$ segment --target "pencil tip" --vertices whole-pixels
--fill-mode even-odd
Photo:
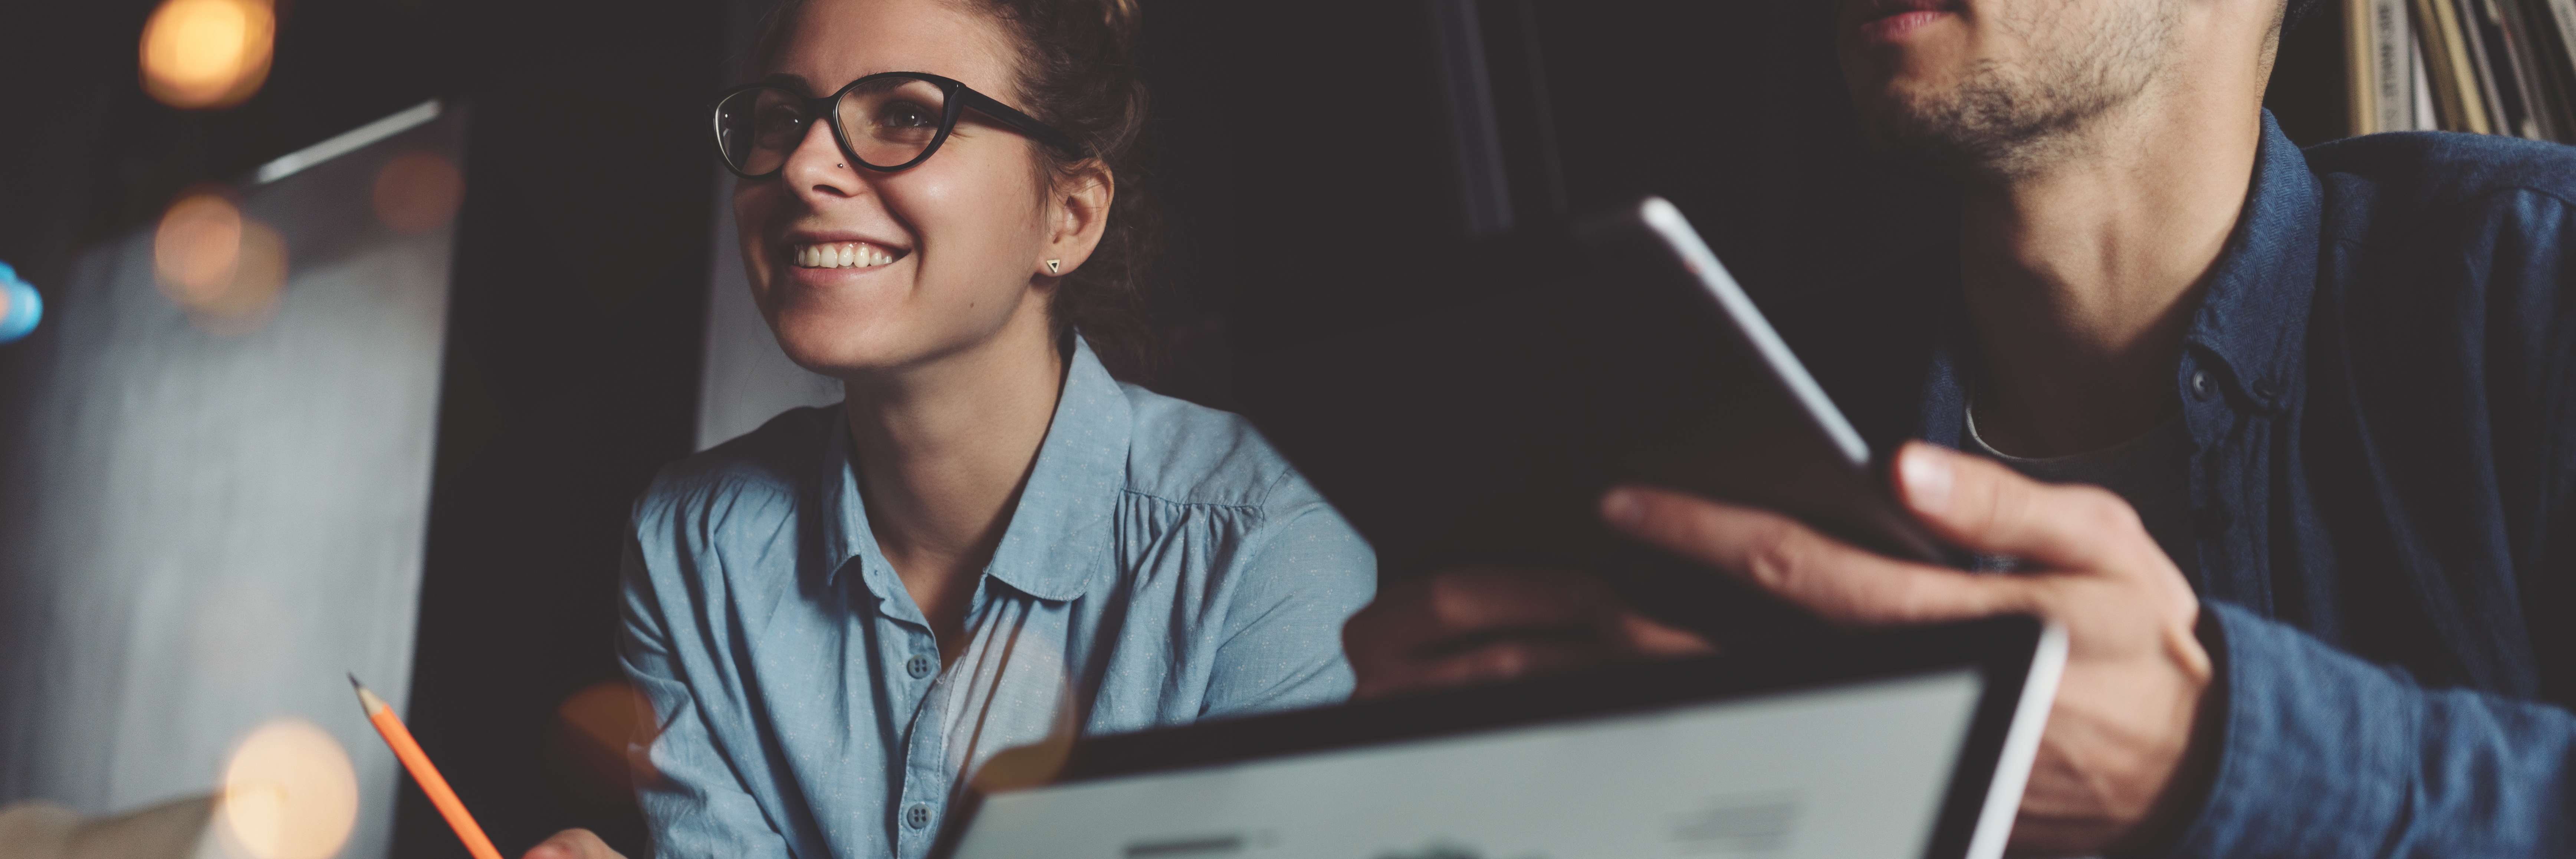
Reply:
[[[371,716],[379,710],[384,709],[388,706],[382,699],[361,683],[352,675],[350,679],[363,709]]]
[[[365,688],[358,678],[355,677],[354,672],[348,672],[346,675],[348,680],[354,689],[358,689],[362,690]]]

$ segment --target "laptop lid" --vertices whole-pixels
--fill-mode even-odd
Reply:
[[[1045,784],[969,795],[957,805],[932,856],[948,859],[1268,859],[1275,856],[1404,859],[1738,856],[1873,859],[2000,856],[2066,653],[2063,630],[2024,617],[1850,636],[1791,659],[1720,657],[1623,665],[1578,674],[1087,739],[1072,744],[1059,774]]]

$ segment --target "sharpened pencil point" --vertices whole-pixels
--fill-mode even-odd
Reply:
[[[379,710],[385,709],[389,706],[379,697],[366,687],[351,672],[348,677],[362,705],[364,712],[371,717]]]

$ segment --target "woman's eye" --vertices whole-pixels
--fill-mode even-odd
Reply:
[[[937,126],[937,118],[925,108],[916,104],[898,102],[887,106],[881,113],[880,120],[883,125],[894,128],[925,128]]]

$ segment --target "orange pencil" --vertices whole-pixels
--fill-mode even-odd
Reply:
[[[503,859],[498,851],[401,721],[392,713],[388,704],[369,690],[352,675],[348,678],[355,689],[369,720],[468,849],[475,859]]]

